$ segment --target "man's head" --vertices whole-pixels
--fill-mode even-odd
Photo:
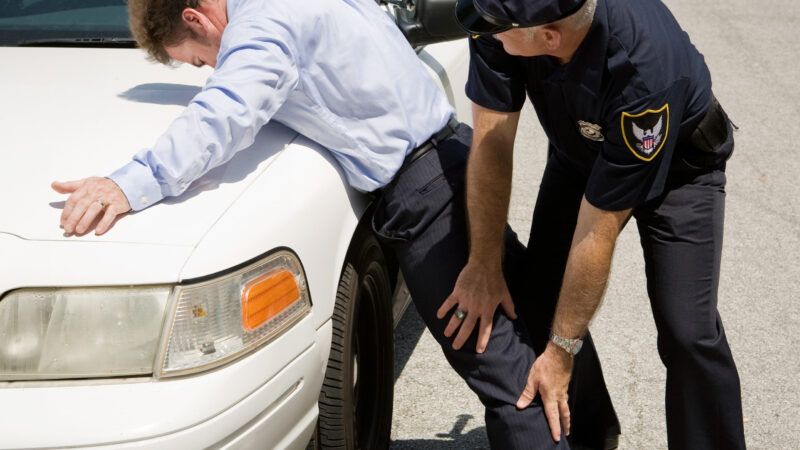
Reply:
[[[514,55],[527,56],[552,55],[568,61],[585,36],[592,22],[597,4],[596,0],[459,0],[457,8],[458,19],[463,28],[474,35],[490,34],[503,43],[506,52]]]
[[[130,27],[133,35],[140,47],[147,52],[152,59],[164,64],[170,64],[174,61],[185,62],[199,67],[204,65],[215,66],[223,32],[227,23],[226,0],[129,0]]]

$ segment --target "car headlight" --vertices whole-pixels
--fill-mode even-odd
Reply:
[[[303,317],[310,309],[310,300],[303,271],[298,258],[288,251],[279,251],[259,261],[224,276],[207,281],[177,287],[175,294],[176,299],[165,339],[166,345],[156,370],[157,377],[175,376],[207,370],[230,361],[257,348]]]
[[[160,286],[136,289],[118,288],[71,289],[21,289],[12,292],[0,301],[0,380],[21,380],[104,377],[147,374],[151,373],[159,342],[158,337],[163,326],[165,310],[171,287]]]
[[[10,292],[0,300],[0,380],[30,380],[132,376],[154,374],[158,377],[176,376],[203,371],[225,364],[252,351],[278,335],[307,314],[311,306],[305,275],[297,257],[289,251],[281,250],[233,272],[204,281],[177,286],[86,288],[21,289]]]

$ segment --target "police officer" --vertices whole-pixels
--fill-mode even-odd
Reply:
[[[484,306],[472,296],[467,280],[480,268],[493,271],[493,286],[503,281],[496,268],[509,196],[512,150],[520,110],[528,94],[549,141],[548,158],[533,216],[528,252],[540,294],[534,301],[558,303],[547,347],[533,365],[520,407],[540,393],[551,428],[569,425],[569,411],[565,394],[573,360],[604,293],[616,237],[632,215],[636,220],[646,263],[647,287],[658,332],[658,351],[667,370],[666,405],[669,448],[692,449],[744,449],[739,379],[716,305],[723,231],[725,164],[733,149],[732,125],[712,94],[710,75],[703,58],[663,3],[653,0],[457,0],[457,20],[474,38],[470,40],[471,60],[467,94],[474,103],[474,138],[467,180],[467,195],[471,240],[470,262],[462,273],[455,291],[464,290],[446,306],[471,312]]]
[[[57,191],[69,194],[60,223],[67,233],[106,232],[121,213],[145,209],[165,197],[181,195],[193,181],[253,143],[259,129],[271,120],[282,122],[329,149],[352,188],[377,195],[375,229],[394,249],[417,307],[453,365],[486,404],[488,435],[493,446],[500,449],[567,447],[551,439],[541,405],[517,411],[515,404],[534,355],[523,322],[498,313],[492,339],[476,354],[474,336],[465,349],[454,349],[443,335],[446,320],[437,318],[435,313],[453,287],[467,256],[467,237],[463,203],[463,179],[472,129],[454,121],[446,98],[395,25],[373,0],[304,0],[300,6],[293,0],[129,0],[131,26],[138,43],[155,60],[167,64],[174,60],[215,69],[205,86],[152,147],[144,149],[107,178],[97,177],[52,185]],[[615,438],[619,428],[596,361],[590,348],[581,359],[586,361],[586,389],[574,411],[609,419],[586,427],[575,426],[575,435],[602,448],[606,435]],[[520,255],[521,246],[509,231],[508,255]]]

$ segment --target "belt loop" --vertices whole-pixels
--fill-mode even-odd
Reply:
[[[451,129],[454,133],[458,127],[460,123],[455,116],[453,114],[448,122],[448,125]]]
[[[453,135],[458,127],[459,123],[454,116],[451,116],[446,125],[432,136],[420,146],[410,152],[406,157],[403,163],[396,174],[394,179],[416,160],[420,158],[431,149],[438,148],[439,143]]]
[[[438,147],[438,144],[442,141],[448,138],[455,133],[459,123],[455,116],[451,115],[446,124],[442,129],[432,136],[429,140],[433,145]]]

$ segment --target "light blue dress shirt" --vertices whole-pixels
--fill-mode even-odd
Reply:
[[[126,195],[133,210],[142,210],[165,197],[180,195],[194,181],[213,168],[230,160],[235,153],[252,145],[259,130],[271,119],[282,123],[329,149],[342,168],[350,185],[367,193],[390,182],[408,153],[446,125],[453,112],[446,98],[391,19],[373,0],[227,0],[228,25],[223,34],[216,69],[205,86],[153,146],[136,154],[132,161],[110,175]]]

